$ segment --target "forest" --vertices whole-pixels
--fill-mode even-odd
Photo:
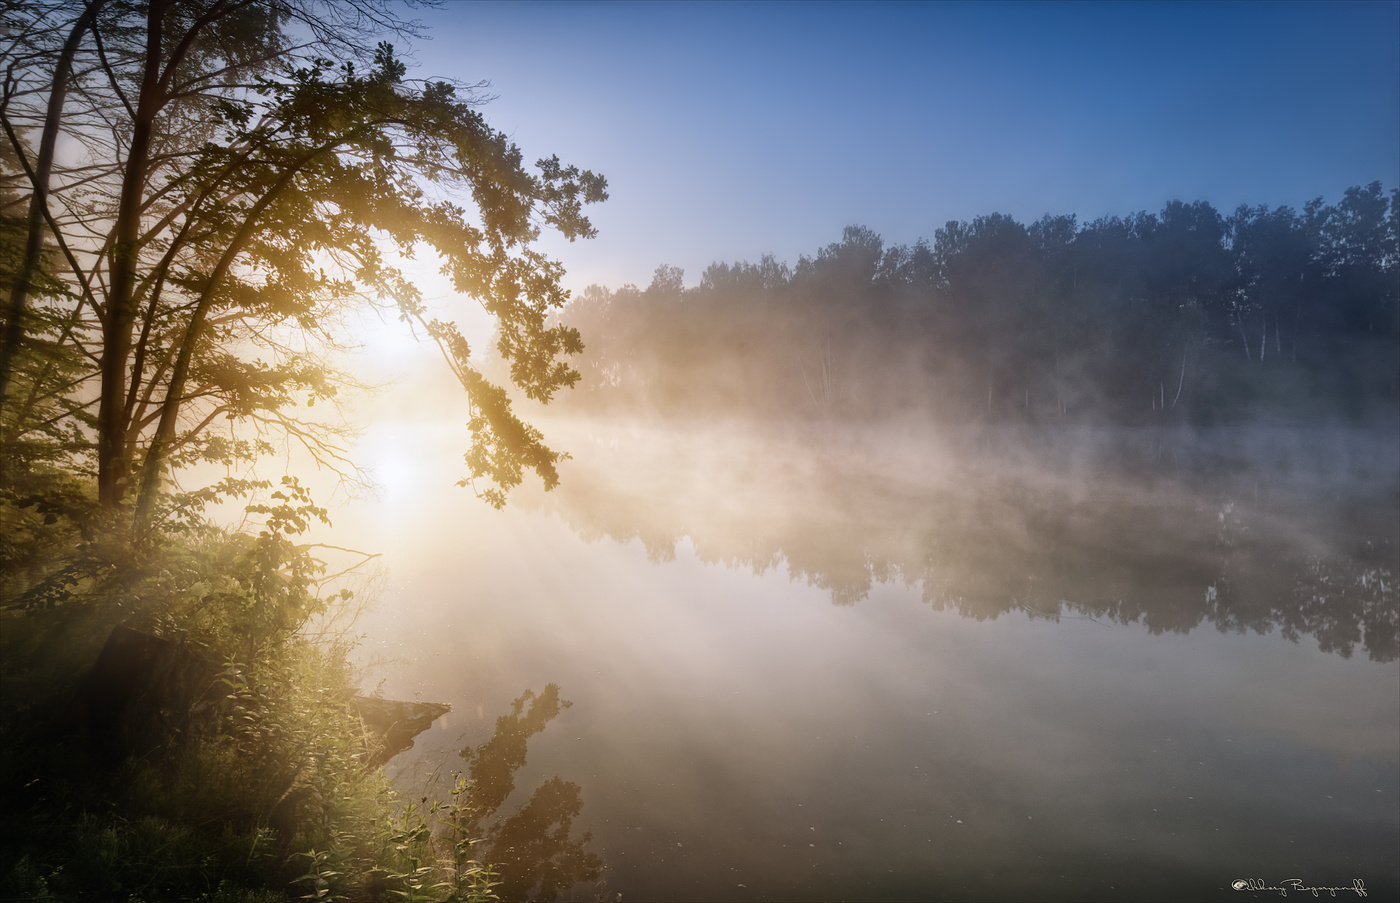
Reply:
[[[1302,209],[1244,205],[1227,217],[1206,201],[1169,203],[1159,212],[1103,217],[1082,225],[1072,216],[1048,216],[1027,225],[998,213],[945,224],[930,241],[889,247],[867,227],[847,226],[840,240],[789,266],[765,255],[757,264],[715,262],[688,288],[680,270],[662,264],[646,289],[591,287],[570,303],[560,318],[587,337],[579,365],[585,377],[567,404],[600,410],[643,409],[671,416],[834,417],[859,420],[906,413],[945,422],[1176,424],[1212,425],[1246,420],[1313,424],[1395,419],[1400,388],[1400,195],[1377,182],[1352,188],[1332,204],[1317,198]]]

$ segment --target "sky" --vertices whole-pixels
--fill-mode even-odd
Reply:
[[[552,155],[607,176],[611,199],[589,210],[600,236],[589,241],[546,240],[542,246],[566,265],[566,286],[648,284],[659,263],[682,267],[691,286],[711,261],[756,260],[767,252],[790,264],[840,238],[843,226],[865,224],[891,244],[912,244],[950,221],[1001,211],[1027,222],[1049,213],[1092,218],[1160,209],[1168,200],[1207,200],[1226,214],[1241,204],[1300,205],[1318,195],[1335,202],[1347,187],[1379,180],[1388,190],[1400,183],[1400,3],[594,3],[450,3],[416,12],[427,37],[412,44],[413,75],[490,83],[486,121],[513,138],[529,160]]]

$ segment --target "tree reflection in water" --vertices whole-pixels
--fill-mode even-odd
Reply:
[[[501,885],[495,890],[505,900],[554,899],[558,893],[581,883],[598,881],[603,866],[600,857],[585,850],[592,837],[588,830],[575,838],[571,830],[583,807],[580,786],[555,776],[542,783],[524,804],[508,817],[494,818],[515,788],[514,775],[526,762],[528,740],[572,703],[560,699],[558,685],[550,683],[539,696],[529,689],[513,702],[511,713],[498,717],[494,734],[480,746],[463,748],[459,755],[467,761],[470,779],[464,800],[473,814],[467,833],[483,839],[481,858],[499,868]]]
[[[927,604],[981,620],[1016,611],[1053,619],[1078,616],[1144,625],[1153,633],[1185,633],[1208,621],[1222,631],[1276,633],[1294,642],[1311,635],[1323,650],[1348,657],[1359,647],[1372,661],[1395,661],[1400,640],[1397,492],[1387,447],[1368,451],[1381,465],[1348,473],[1324,441],[1296,440],[1287,471],[1253,460],[1239,448],[1208,448],[1211,437],[1167,438],[1145,432],[1096,457],[1050,444],[994,456],[985,437],[954,451],[903,441],[903,448],[802,426],[787,431],[705,428],[703,438],[682,423],[626,429],[574,423],[576,455],[558,492],[522,497],[522,502],[554,512],[585,539],[642,540],[652,560],[669,560],[685,538],[705,563],[763,571],[784,565],[791,577],[828,591],[834,604],[852,605],[866,598],[876,583],[893,582],[917,588]],[[585,431],[597,429],[606,438],[590,443]]]

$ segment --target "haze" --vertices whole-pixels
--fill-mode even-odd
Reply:
[[[167,4],[32,0],[4,6],[0,262],[6,309],[0,369],[0,773],[4,773],[0,896],[58,900],[497,899],[607,900],[1236,900],[1281,892],[1400,896],[1400,3],[451,3],[395,6],[372,0],[182,0]]]

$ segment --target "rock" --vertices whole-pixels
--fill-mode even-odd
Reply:
[[[371,746],[368,763],[372,767],[383,765],[396,755],[411,748],[417,736],[430,728],[435,720],[451,710],[451,705],[439,703],[423,703],[396,701],[358,695],[352,701],[351,708],[361,719],[368,733],[372,734],[377,742]]]
[[[217,670],[187,645],[123,626],[114,627],[95,663],[78,688],[69,711],[79,730],[85,732],[100,755],[114,762],[128,755],[142,755],[189,729],[191,710],[212,690]]]

